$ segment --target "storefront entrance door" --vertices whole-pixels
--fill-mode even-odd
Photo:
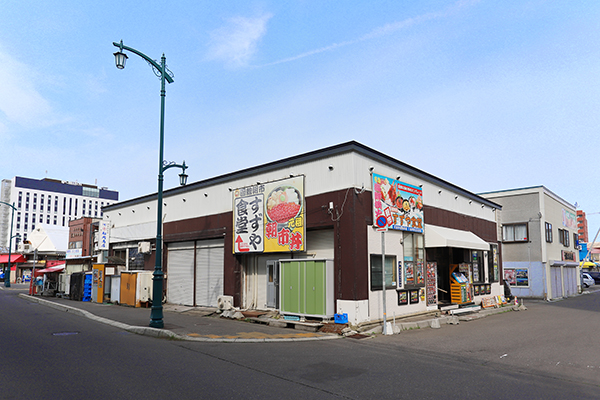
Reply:
[[[276,260],[267,260],[267,299],[266,303],[268,308],[279,308],[279,262]]]

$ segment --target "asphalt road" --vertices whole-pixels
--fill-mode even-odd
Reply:
[[[600,352],[591,345],[599,330],[600,293],[568,299],[557,303],[527,302],[528,311],[510,312],[439,329],[424,329],[368,339],[347,339],[312,342],[262,343],[213,343],[178,341],[139,336],[71,314],[52,309],[18,298],[15,291],[0,291],[0,399],[367,399],[600,399]]]

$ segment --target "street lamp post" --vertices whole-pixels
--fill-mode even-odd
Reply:
[[[12,208],[11,217],[10,233],[9,240],[9,248],[8,265],[8,269],[7,267],[8,272],[5,272],[4,282],[4,286],[6,287],[10,287],[11,267],[12,240],[13,238],[12,231],[13,233],[14,212],[16,208],[13,201],[12,205],[8,203],[0,201],[0,203],[8,206]]]
[[[182,168],[182,172],[179,176],[181,185],[185,185],[187,181],[187,176],[185,172],[187,168],[185,161],[181,164],[177,164],[173,162],[166,162],[163,158],[164,136],[164,116],[166,91],[165,86],[165,81],[171,84],[174,80],[171,71],[167,69],[165,54],[162,55],[160,65],[154,60],[142,53],[132,48],[125,46],[122,41],[119,43],[113,42],[113,45],[119,48],[118,52],[114,53],[116,65],[118,69],[123,69],[128,58],[123,50],[129,51],[141,57],[149,63],[153,69],[156,75],[160,77],[161,85],[160,139],[159,150],[159,167],[157,201],[157,226],[155,260],[155,267],[153,275],[153,295],[151,313],[150,327],[159,328],[164,328],[163,315],[162,299],[164,276],[162,269],[162,216],[163,194],[163,173],[168,169],[174,167]]]

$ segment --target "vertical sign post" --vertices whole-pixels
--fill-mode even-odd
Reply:
[[[382,253],[382,285],[383,293],[382,291],[383,299],[383,334],[386,335],[388,334],[387,329],[386,303],[386,290],[385,267],[385,230],[381,230]]]
[[[385,215],[381,215],[377,217],[376,222],[377,230],[381,232],[381,249],[382,257],[381,261],[382,265],[382,294],[383,302],[382,300],[383,312],[383,334],[385,335],[392,334],[392,332],[387,332],[387,317],[386,294],[386,279],[385,275],[386,271],[385,264],[385,233],[387,230],[389,225],[391,225],[391,221]]]

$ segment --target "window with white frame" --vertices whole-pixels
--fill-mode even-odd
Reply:
[[[528,228],[526,223],[521,223],[517,224],[509,224],[503,225],[503,242],[509,243],[512,242],[524,242],[528,241]]]

